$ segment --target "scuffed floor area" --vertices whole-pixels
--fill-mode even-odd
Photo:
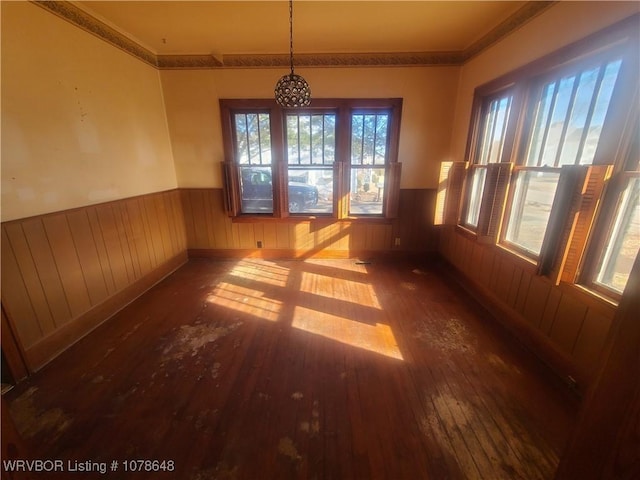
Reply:
[[[549,373],[496,326],[480,307],[443,277],[440,267],[399,262],[356,263],[352,260],[273,261],[246,259],[238,261],[193,260],[5,396],[15,423],[33,458],[62,460],[65,469],[78,465],[94,471],[39,475],[35,478],[296,479],[551,479],[574,419],[575,401]],[[106,465],[105,475],[96,470]]]

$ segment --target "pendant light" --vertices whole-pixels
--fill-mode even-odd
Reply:
[[[293,0],[289,0],[290,48],[290,73],[280,78],[275,87],[275,100],[281,106],[287,108],[308,106],[311,102],[311,91],[309,85],[303,77],[294,73],[293,52]]]

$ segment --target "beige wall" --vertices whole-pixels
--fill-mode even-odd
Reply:
[[[404,97],[399,152],[399,159],[403,164],[401,188],[436,188],[439,162],[447,160],[457,87],[459,67],[420,67],[382,68],[312,68],[295,70],[309,81],[314,98]],[[219,163],[223,158],[220,118],[218,103],[219,98],[272,98],[274,85],[285,71],[276,69],[231,69],[223,70],[163,71],[161,75],[167,110],[179,187],[221,187]]]
[[[2,2],[2,177],[1,200],[3,221],[175,188],[176,182],[159,75],[157,70],[30,2]]]
[[[451,155],[457,161],[467,160],[464,158],[474,92],[475,88],[533,61],[560,48],[627,17],[640,10],[640,2],[601,2],[572,1],[559,2],[490,48],[462,66],[452,134]]]

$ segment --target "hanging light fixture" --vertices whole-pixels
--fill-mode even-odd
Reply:
[[[275,87],[275,100],[281,106],[286,108],[308,106],[311,102],[311,91],[309,85],[303,77],[294,73],[293,52],[293,0],[289,0],[290,47],[290,73],[280,78]]]

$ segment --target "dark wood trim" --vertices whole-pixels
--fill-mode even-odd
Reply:
[[[29,372],[24,356],[24,351],[16,335],[8,315],[5,310],[3,305],[1,308],[1,335],[2,351],[14,381],[19,382],[28,376]]]
[[[146,275],[72,321],[67,323],[58,329],[52,334],[35,344],[25,352],[29,368],[33,371],[37,371],[65,350],[88,334],[123,308],[188,261],[187,255],[184,251]]]
[[[607,478],[632,479],[639,473],[637,428],[640,420],[640,323],[637,315],[640,309],[640,257],[637,257],[612,325],[604,356],[604,361],[591,388],[586,397],[578,422],[568,446],[561,458],[555,480],[593,480]]]

